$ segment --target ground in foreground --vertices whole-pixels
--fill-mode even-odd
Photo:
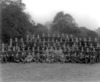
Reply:
[[[0,64],[0,82],[100,82],[100,64],[84,65],[86,64],[67,64],[69,63],[65,64],[39,64],[31,63],[23,64],[19,63],[21,64],[13,63],[9,63],[5,64]]]

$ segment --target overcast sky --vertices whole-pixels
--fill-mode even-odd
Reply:
[[[88,28],[93,30],[98,28],[99,26],[100,28],[100,0],[23,0],[23,1],[26,5],[26,10],[32,17],[35,22],[38,22],[43,24],[47,21],[52,21],[55,16],[57,12],[62,11],[64,11],[64,13],[68,13],[72,15],[76,22],[79,26],[86,26]]]

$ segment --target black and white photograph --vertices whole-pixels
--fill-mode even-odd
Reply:
[[[0,82],[100,82],[100,0],[0,0]]]

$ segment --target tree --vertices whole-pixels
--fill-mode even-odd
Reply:
[[[84,37],[85,37],[98,38],[99,37],[97,33],[94,31],[90,30],[85,27],[80,27],[81,33],[80,35]]]
[[[40,35],[44,33],[46,33],[44,34],[48,33],[48,28],[46,26],[39,23],[38,23],[36,27],[36,32],[34,33],[39,34],[40,34]]]
[[[1,35],[2,37],[2,41],[7,43],[9,40],[9,38],[13,38],[17,37],[18,38],[22,38],[20,37],[25,38],[26,37],[27,31],[32,31],[32,33],[35,29],[32,23],[31,22],[30,18],[31,18],[29,14],[27,14],[24,12],[25,6],[21,1],[22,0],[3,0],[2,5],[3,5],[2,8],[2,14],[1,12],[2,16],[2,25],[1,29],[2,33]]]
[[[100,35],[100,27],[98,27],[98,30],[97,28],[96,33],[98,33],[99,37]]]
[[[78,26],[73,17],[69,14],[65,14],[62,12],[58,12],[54,18],[51,28],[52,32],[55,33],[60,33],[73,34],[74,36],[81,37],[85,37],[98,38],[99,37],[97,33],[93,31],[88,29],[85,27],[78,27]]]
[[[58,33],[65,33],[70,34],[79,35],[80,31],[80,29],[79,29],[77,24],[75,22],[74,18],[69,14],[64,14],[63,12],[59,12],[59,14],[58,12],[54,18],[53,23],[51,29],[53,32]]]

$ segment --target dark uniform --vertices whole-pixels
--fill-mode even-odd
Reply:
[[[31,53],[29,52],[28,51],[28,55],[25,57],[24,62],[30,63],[33,59],[33,57]]]
[[[3,63],[4,62],[3,59],[3,55],[4,54],[0,53],[0,62]]]
[[[86,49],[85,58],[85,63],[89,63],[90,59],[90,53],[89,48]]]
[[[20,62],[19,56],[19,52],[16,52],[14,59],[15,62],[18,63]]]

